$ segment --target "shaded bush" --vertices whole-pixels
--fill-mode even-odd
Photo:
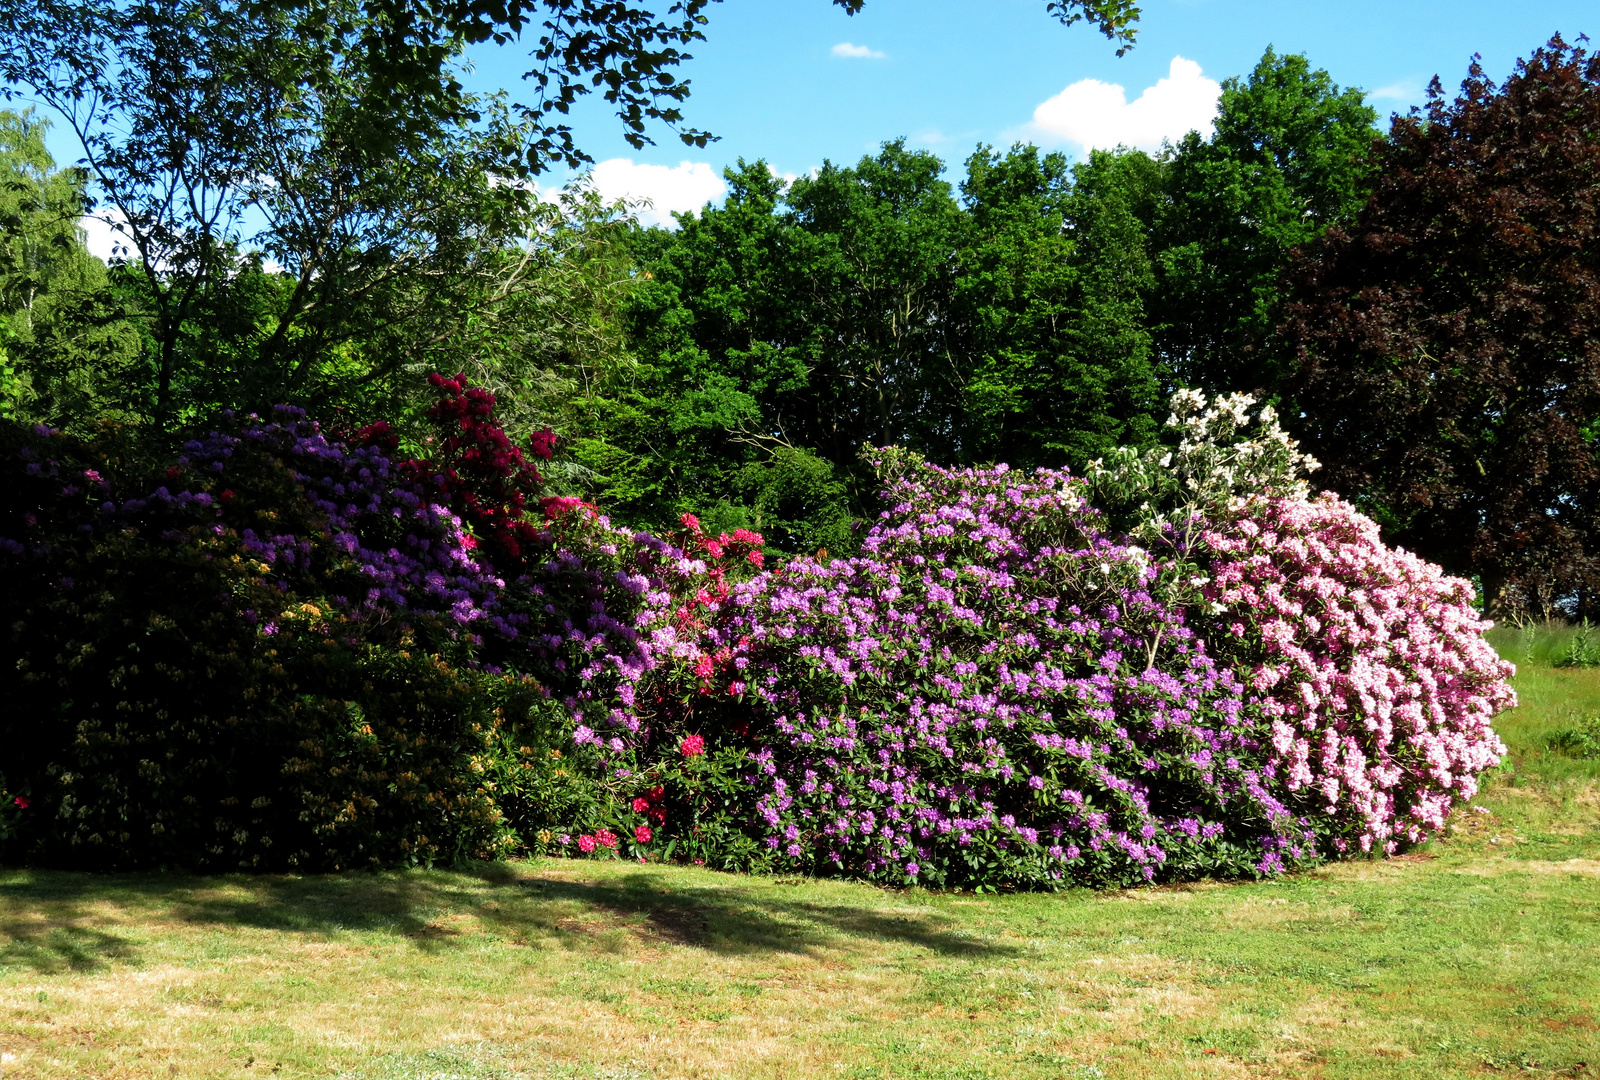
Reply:
[[[535,685],[474,671],[450,609],[406,613],[309,590],[350,577],[350,552],[315,501],[315,488],[273,453],[217,455],[228,466],[203,482],[230,485],[226,502],[196,487],[117,501],[113,477],[120,467],[136,475],[147,465],[109,443],[88,444],[36,431],[10,456],[3,630],[8,661],[0,675],[0,694],[9,704],[0,723],[0,787],[29,802],[6,841],[6,857],[105,868],[157,865],[317,869],[419,862],[508,851],[506,827],[480,775],[503,717],[543,708]],[[237,515],[272,520],[272,534],[232,527]],[[194,447],[168,480],[204,459]]]
[[[1553,749],[1578,758],[1600,760],[1600,717],[1587,717],[1574,724],[1559,729],[1548,736],[1548,745]]]

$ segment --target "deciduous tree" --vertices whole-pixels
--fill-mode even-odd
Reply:
[[[0,415],[25,421],[56,420],[63,415],[117,417],[116,402],[105,394],[106,385],[139,373],[133,369],[140,350],[136,332],[118,318],[105,265],[88,252],[79,222],[88,201],[83,170],[71,167],[58,169],[44,142],[49,122],[33,113],[0,110],[0,351]]]
[[[1323,480],[1372,509],[1397,541],[1459,573],[1478,573],[1492,608],[1549,614],[1557,605],[1591,614],[1600,580],[1600,469],[1594,444],[1600,415],[1600,57],[1554,38],[1498,86],[1474,62],[1454,101],[1434,81],[1426,110],[1398,118],[1376,158],[1374,195],[1352,225],[1334,228],[1299,260],[1287,329],[1299,366],[1289,390],[1304,406],[1303,428],[1311,451],[1328,465]]]
[[[89,3],[41,6],[20,14],[0,52],[0,77],[28,87],[63,116],[84,147],[83,167],[101,210],[125,242],[129,318],[139,324],[148,349],[149,380],[129,380],[126,405],[174,427],[222,406],[258,407],[274,402],[348,397],[392,372],[418,313],[445,309],[469,319],[479,301],[497,290],[482,285],[508,265],[500,254],[526,232],[533,197],[509,181],[522,136],[502,100],[458,95],[453,113],[377,135],[396,106],[353,45],[363,31],[355,5],[344,11],[342,39],[298,40],[287,20],[214,0],[161,0],[127,7]]]
[[[1294,247],[1310,242],[1330,225],[1347,221],[1365,201],[1375,114],[1358,89],[1342,89],[1301,55],[1278,56],[1270,47],[1248,77],[1225,79],[1213,136],[1205,140],[1193,131],[1180,141],[1167,165],[1165,196],[1152,224],[1157,284],[1150,294],[1149,315],[1157,353],[1179,384],[1214,391],[1257,391],[1274,387],[1282,373],[1282,350],[1271,334],[1282,315],[1282,275]]]
[[[1153,286],[1146,234],[1138,213],[1160,189],[1160,165],[1143,152],[1097,153],[1070,169],[1060,154],[1041,155],[1034,147],[1014,147],[1005,156],[983,149],[969,158],[962,190],[969,223],[966,242],[958,253],[950,348],[958,366],[944,409],[952,413],[953,439],[921,441],[929,454],[962,462],[1004,461],[1022,467],[1068,465],[1078,470],[1119,444],[1140,445],[1153,439],[1161,389],[1145,323],[1144,294]]]

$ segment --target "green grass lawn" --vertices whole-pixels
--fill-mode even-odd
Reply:
[[[730,876],[682,867],[543,861],[443,872],[307,877],[100,876],[0,870],[0,1077],[347,1077],[353,1080],[636,1077],[907,1078],[1600,1076],[1600,764],[1547,749],[1551,733],[1600,712],[1600,670],[1524,666],[1516,682],[1524,703],[1501,723],[1514,757],[1450,839],[1398,860],[1349,862],[1276,882],[1009,896],[887,892],[857,884]],[[1496,641],[1515,660],[1517,641]]]

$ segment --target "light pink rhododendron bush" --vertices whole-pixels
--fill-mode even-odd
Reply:
[[[1438,834],[1455,803],[1473,798],[1480,774],[1498,763],[1505,748],[1491,726],[1492,716],[1516,703],[1506,680],[1514,671],[1482,637],[1489,624],[1477,618],[1472,585],[1409,553],[1382,544],[1377,524],[1332,494],[1311,500],[1295,497],[1252,500],[1239,507],[1231,524],[1203,532],[1202,543],[1210,553],[1212,582],[1205,586],[1206,599],[1226,608],[1226,633],[1262,659],[1241,673],[1263,703],[1280,780],[1288,791],[1315,800],[1317,815],[1331,818],[1333,847],[1394,852],[1398,840],[1418,842]]]
[[[1174,395],[1170,425],[1181,432],[1177,449],[1120,452],[1090,471],[1098,503],[1160,558],[1163,599],[1194,612],[1211,653],[1234,669],[1269,725],[1267,762],[1290,805],[1318,822],[1318,832],[1335,851],[1394,849],[1438,835],[1453,807],[1477,794],[1479,776],[1497,765],[1506,749],[1490,725],[1494,715],[1517,704],[1507,679],[1515,672],[1484,639],[1471,584],[1412,554],[1383,544],[1377,524],[1329,492],[1313,498],[1303,475],[1317,468],[1282,431],[1270,406],[1252,418],[1245,394],[1213,399],[1186,390]]]

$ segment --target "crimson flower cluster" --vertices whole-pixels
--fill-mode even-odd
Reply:
[[[644,814],[659,827],[666,822],[666,811],[663,805],[665,794],[665,788],[659,785],[649,789],[644,795],[633,798],[631,806],[634,812]]]
[[[576,841],[579,850],[586,854],[594,853],[597,849],[614,851],[618,846],[620,841],[618,836],[609,829],[601,828],[593,833],[580,835]]]
[[[494,419],[496,397],[484,388],[468,386],[463,375],[448,378],[434,372],[428,382],[442,394],[426,415],[441,433],[427,461],[408,460],[400,465],[405,474],[430,488],[435,500],[453,509],[469,527],[477,542],[488,547],[491,558],[504,570],[544,551],[546,540],[542,519],[530,519],[526,511],[539,499],[545,483],[537,468]],[[398,443],[387,423],[362,428],[358,440],[392,452]],[[546,428],[530,437],[529,450],[537,459],[550,460],[557,438]],[[559,507],[565,500],[550,500]]]

